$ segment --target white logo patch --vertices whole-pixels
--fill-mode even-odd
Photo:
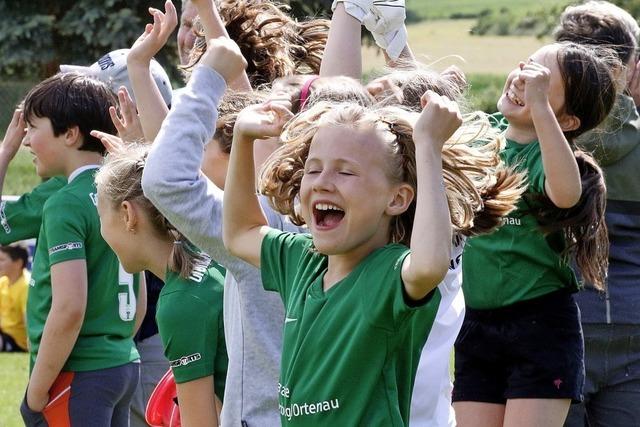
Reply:
[[[10,234],[11,232],[12,231],[7,219],[6,216],[5,210],[6,202],[5,203],[4,201],[0,203],[0,222],[6,234]]]
[[[70,243],[66,243],[58,245],[53,247],[48,250],[49,255],[56,254],[54,253],[65,251],[77,249],[82,249],[83,247],[83,243],[81,242],[68,242]]]
[[[172,368],[176,367],[185,366],[193,362],[197,361],[201,359],[201,355],[200,353],[196,353],[191,355],[181,357],[181,358],[174,360],[169,363]]]

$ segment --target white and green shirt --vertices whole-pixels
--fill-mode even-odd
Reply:
[[[52,294],[50,268],[57,263],[81,259],[86,260],[88,277],[87,302],[85,316],[78,338],[63,368],[64,371],[83,371],[103,369],[122,365],[139,359],[132,337],[136,310],[136,297],[138,289],[138,277],[127,273],[121,267],[115,254],[100,235],[100,223],[96,207],[96,187],[94,181],[95,168],[84,169],[70,177],[68,184],[49,197],[44,206],[27,303],[27,315],[28,333],[32,368],[35,361],[47,317],[51,308]]]
[[[223,319],[223,288],[224,278],[221,267],[207,257],[206,261],[197,263],[188,279],[183,278],[173,271],[167,270],[165,284],[161,290],[157,306],[156,319],[166,356],[170,363],[176,383],[182,383],[213,375],[216,395],[222,400],[224,392],[228,361],[225,343]]]
[[[261,256],[262,280],[265,289],[280,292],[286,311],[280,381],[273,393],[278,393],[282,426],[403,426],[408,424],[411,395],[418,362],[439,305],[440,295],[437,289],[422,301],[413,304],[406,295],[401,277],[401,265],[410,250],[403,245],[391,244],[373,251],[344,279],[325,292],[323,288],[323,277],[327,270],[327,257],[313,250],[311,236],[271,230],[263,240]]]

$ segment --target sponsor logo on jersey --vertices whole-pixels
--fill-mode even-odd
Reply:
[[[505,217],[503,218],[502,219],[502,224],[505,225],[513,225],[520,226],[521,224],[521,219],[517,218]]]
[[[293,322],[298,320],[299,319],[295,318],[286,317],[285,320],[285,324],[288,323]]]
[[[0,223],[2,226],[6,234],[10,234],[11,232],[12,231],[7,219],[6,216],[5,210],[6,202],[1,202],[0,205]]]
[[[191,355],[181,357],[181,358],[171,361],[170,362],[170,366],[173,368],[183,366],[185,366],[193,362],[197,361],[201,359],[201,355],[200,353],[196,353]]]
[[[59,252],[78,249],[82,249],[83,247],[83,243],[81,242],[69,242],[63,244],[57,245],[53,247],[49,248],[48,252],[50,256],[51,255]]]
[[[205,275],[208,267],[211,262],[211,258],[207,255],[203,253],[200,253],[201,258],[195,262],[189,277],[189,279],[198,283],[202,282]]]
[[[97,197],[97,193],[89,193],[89,197],[94,205],[95,206],[97,207],[98,201]]]
[[[34,278],[30,278],[29,282],[29,286],[31,287],[35,287],[35,280]]]

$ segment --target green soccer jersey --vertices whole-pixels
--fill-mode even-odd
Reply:
[[[67,178],[58,176],[50,179],[38,185],[30,192],[23,195],[16,201],[2,201],[0,204],[0,244],[6,245],[21,240],[31,239],[37,237],[41,226],[43,206],[47,199],[67,184]]]
[[[224,392],[228,361],[225,342],[223,322],[223,288],[224,278],[219,270],[219,266],[207,257],[206,261],[197,263],[188,279],[184,279],[174,272],[167,270],[165,284],[161,291],[157,305],[156,318],[160,335],[164,346],[165,354],[170,363],[176,383],[182,383],[213,375],[216,395],[222,400]]]
[[[311,236],[271,230],[263,241],[261,252],[261,270],[264,289],[280,292],[286,310],[280,378],[277,391],[279,395],[279,409],[283,426],[408,426],[411,396],[419,358],[438,309],[440,295],[437,289],[419,303],[408,305],[401,276],[401,265],[410,250],[403,245],[391,244],[373,251],[345,278],[325,292],[323,288],[323,277],[327,270],[327,257],[313,250]]]
[[[535,217],[528,213],[528,209],[537,207],[536,197],[544,197],[545,178],[540,145],[537,141],[527,144],[521,144],[508,140],[505,149],[500,153],[506,165],[514,165],[518,170],[528,172],[528,192],[518,204],[517,209],[504,219],[502,227],[492,234],[471,238],[466,243],[463,255],[463,289],[466,305],[474,309],[491,309],[510,305],[520,301],[532,299],[566,287],[577,289],[577,280],[572,270],[562,259],[560,254],[564,248],[564,240],[560,232],[545,236],[541,231]]]
[[[94,181],[95,168],[82,172],[49,198],[44,206],[27,303],[27,321],[32,368],[35,361],[46,320],[51,308],[52,294],[50,267],[58,263],[73,260],[84,259],[87,265],[88,283],[86,312],[78,338],[63,368],[64,371],[84,371],[102,369],[123,365],[139,358],[132,339],[136,308],[136,298],[138,287],[138,278],[125,272],[120,265],[116,256],[101,236],[99,219],[96,208],[96,187]]]

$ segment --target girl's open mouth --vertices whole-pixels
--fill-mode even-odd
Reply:
[[[332,229],[338,226],[338,225],[344,217],[345,213],[343,209],[334,204],[326,202],[316,202],[313,207],[313,214],[315,223],[318,228],[325,229]]]

